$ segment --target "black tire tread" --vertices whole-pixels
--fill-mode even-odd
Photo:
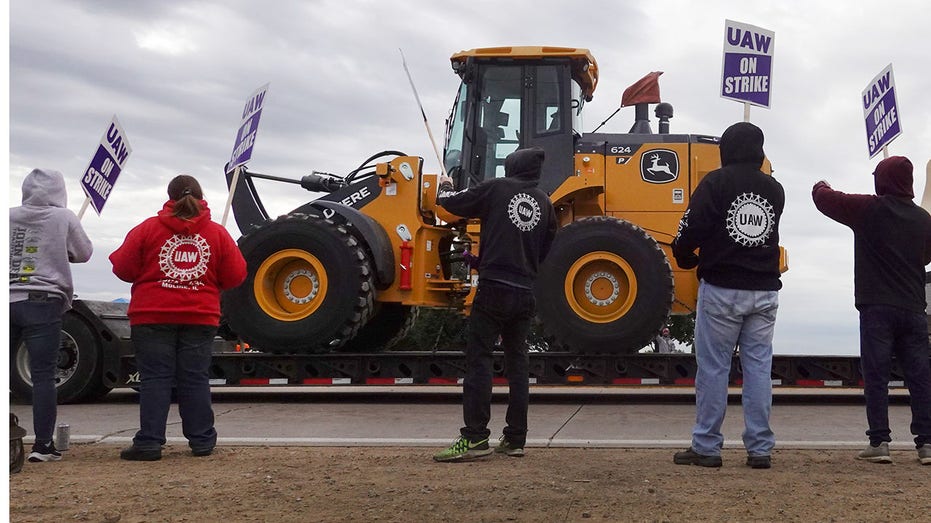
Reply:
[[[223,293],[223,308],[230,327],[242,340],[263,351],[281,353],[325,353],[343,346],[370,320],[374,311],[374,274],[369,256],[366,250],[345,226],[316,215],[293,213],[280,217],[240,238],[239,245],[247,256],[247,262],[250,266],[250,273],[245,283],[236,289]],[[358,280],[352,284],[352,289],[344,289],[345,292],[355,292],[355,302],[351,310],[340,320],[338,325],[326,339],[308,339],[298,342],[294,340],[276,339],[274,329],[264,329],[250,325],[252,319],[244,317],[243,310],[251,309],[253,314],[264,314],[257,305],[251,304],[254,299],[252,287],[254,276],[253,260],[249,259],[252,249],[256,249],[279,233],[270,230],[290,227],[294,224],[305,230],[322,229],[324,233],[334,236],[359,267]],[[261,242],[256,245],[249,245],[255,241]],[[269,317],[265,322],[275,322]]]
[[[642,321],[647,326],[613,336],[616,341],[610,345],[588,343],[585,339],[588,334],[583,327],[580,332],[570,332],[562,318],[554,314],[554,318],[541,318],[545,338],[553,345],[566,348],[575,353],[600,354],[633,353],[650,342],[666,321],[675,296],[672,266],[657,241],[642,228],[630,222],[610,216],[594,216],[580,219],[562,228],[559,232],[548,257],[541,269],[541,276],[538,280],[537,294],[538,308],[544,300],[565,299],[553,292],[548,295],[539,282],[557,278],[561,285],[563,275],[553,273],[553,255],[561,250],[571,248],[575,240],[592,229],[602,229],[605,236],[616,243],[622,239],[635,240],[642,255],[652,259],[652,263],[662,264],[660,270],[662,274],[654,288],[644,289],[660,303],[654,303]],[[629,313],[615,322],[626,323]]]

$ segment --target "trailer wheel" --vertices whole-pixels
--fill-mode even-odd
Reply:
[[[343,352],[374,352],[390,349],[406,336],[414,324],[419,312],[418,308],[396,303],[376,303],[376,312],[370,321],[360,329],[356,336],[340,349]]]
[[[61,339],[55,377],[58,403],[63,404],[95,400],[109,392],[111,388],[104,386],[101,374],[101,345],[90,326],[71,311],[63,315]],[[14,396],[21,401],[30,402],[32,397],[32,383],[28,352],[24,342],[11,352],[10,388]]]
[[[558,344],[580,353],[633,353],[648,343],[661,327],[668,315],[673,299],[673,278],[670,264],[656,241],[639,226],[611,217],[590,217],[571,223],[559,231],[549,254],[540,269],[536,290],[538,313],[546,333]]]
[[[292,214],[284,216],[240,239],[239,244],[247,263],[248,273],[246,281],[240,286],[225,292],[222,299],[223,311],[230,328],[246,342],[264,351],[297,353],[324,352],[340,347],[350,340],[372,315],[374,295],[373,274],[370,261],[364,249],[345,227],[318,216]]]

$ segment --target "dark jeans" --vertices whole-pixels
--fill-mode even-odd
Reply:
[[[465,426],[461,428],[461,435],[473,442],[487,439],[491,433],[487,427],[491,414],[493,363],[492,353],[499,334],[505,358],[506,374],[509,384],[508,406],[504,434],[515,445],[524,446],[526,438],[529,395],[528,360],[526,339],[535,313],[535,303],[532,291],[495,282],[481,281],[472,305],[466,356],[468,366],[463,387],[463,414]]]
[[[10,303],[10,349],[11,353],[24,341],[28,352],[32,386],[32,402],[35,438],[36,443],[44,444],[52,440],[57,414],[57,392],[55,380],[61,340],[62,312],[62,301],[52,298],[45,301],[20,301]]]
[[[888,414],[888,385],[893,354],[897,360],[904,374],[906,384],[909,391],[912,416],[910,429],[918,446],[931,442],[931,370],[929,366],[929,351],[927,322],[925,314],[885,305],[860,306],[861,369],[865,384],[864,391],[869,429],[866,433],[873,445],[891,441]]]
[[[212,345],[217,327],[204,325],[162,324],[148,324],[131,326],[131,335],[135,350],[135,357],[141,380],[140,395],[140,429],[134,437],[133,445],[141,449],[157,449],[166,443],[166,424],[171,402],[172,386],[176,387],[178,405],[181,418],[183,435],[188,439],[191,448],[197,450],[213,449],[216,443],[217,434],[214,428],[214,414],[212,408],[208,373],[212,355]]]

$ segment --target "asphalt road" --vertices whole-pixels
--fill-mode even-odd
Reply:
[[[390,446],[441,447],[457,437],[461,421],[460,386],[385,386],[342,387],[312,387],[216,388],[213,396],[219,445],[346,446]],[[532,388],[529,421],[528,447],[687,448],[694,417],[693,391],[681,388],[573,387],[536,387]],[[772,419],[778,449],[859,448],[866,444],[864,409],[859,389],[829,390],[790,390],[776,390]],[[137,393],[130,390],[113,391],[99,403],[59,406],[58,421],[70,424],[71,443],[128,444],[138,427]],[[910,411],[903,391],[894,391],[890,414],[894,449],[914,449],[909,431]],[[726,448],[741,448],[742,416],[738,390],[734,390],[723,429]],[[505,422],[506,388],[496,387],[490,427],[496,439]],[[185,445],[176,404],[171,407],[167,437],[171,445]],[[31,442],[32,430],[31,406],[12,403],[11,408],[29,432],[26,441]]]

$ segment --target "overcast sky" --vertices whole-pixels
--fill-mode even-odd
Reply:
[[[591,49],[602,74],[592,102],[586,105],[584,132],[592,130],[619,106],[621,91],[650,71],[661,70],[661,98],[676,107],[671,132],[717,135],[743,117],[743,105],[719,97],[725,18],[776,32],[771,109],[753,107],[750,119],[766,132],[765,149],[788,196],[780,236],[790,255],[776,328],[777,354],[857,354],[857,315],[853,306],[852,233],[818,214],[810,200],[810,188],[819,178],[846,192],[872,192],[872,171],[881,156],[869,160],[860,91],[889,63],[893,64],[903,134],[890,145],[890,153],[909,156],[916,167],[915,192],[920,198],[931,148],[931,78],[927,52],[929,11],[925,0],[874,3],[828,2],[618,1],[583,4],[552,0],[447,2],[435,0],[377,1],[336,0],[292,2],[157,0],[147,1],[12,0],[10,9],[9,118],[10,206],[19,205],[22,179],[34,166],[61,169],[68,181],[69,207],[77,213],[85,197],[78,182],[113,114],[118,115],[133,151],[101,216],[89,209],[82,221],[96,248],[92,261],[74,269],[76,293],[87,300],[129,297],[129,286],[113,277],[107,258],[129,229],[162,207],[167,182],[179,172],[199,178],[216,221],[220,221],[227,194],[221,171],[230,154],[246,97],[258,87],[270,82],[250,170],[297,179],[313,170],[345,174],[375,152],[392,149],[424,157],[427,173],[439,170],[397,51],[403,49],[434,134],[440,136],[459,81],[448,64],[450,55],[463,49],[503,45],[556,45]],[[271,215],[285,214],[311,197],[281,184],[257,184]],[[626,133],[632,122],[633,108],[626,108],[601,131]],[[240,235],[232,218],[228,226],[235,239]]]

